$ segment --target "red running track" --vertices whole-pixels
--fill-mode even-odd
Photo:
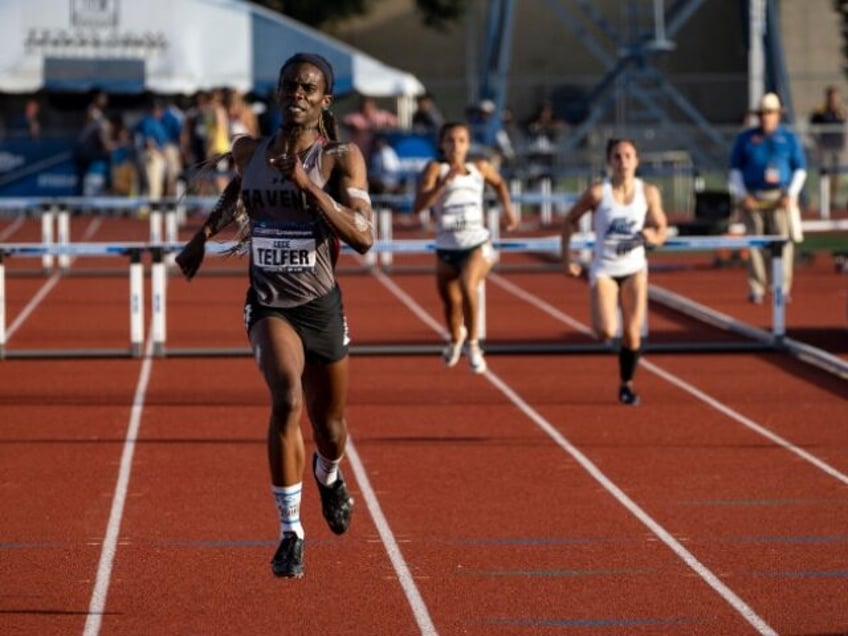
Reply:
[[[436,356],[354,356],[348,415],[353,439],[345,469],[357,503],[351,532],[337,538],[323,525],[315,488],[307,478],[303,515],[307,533],[306,577],[298,582],[273,579],[268,564],[277,530],[267,479],[264,444],[267,396],[250,358],[14,359],[0,361],[0,502],[4,513],[0,543],[0,631],[5,634],[317,634],[600,634],[835,634],[848,632],[848,406],[845,382],[778,353],[675,353],[646,355],[636,380],[645,400],[637,409],[615,403],[615,360],[610,354],[489,355],[490,374],[475,377],[464,364],[446,371]],[[12,346],[120,346],[127,336],[126,281],[121,277],[61,276],[44,292],[50,276],[19,275],[7,284],[10,323],[30,307],[9,341]],[[551,273],[501,272],[486,287],[490,338],[586,340],[586,285]],[[402,273],[390,276],[344,273],[341,282],[355,342],[437,342],[440,317],[431,274]],[[206,275],[189,284],[173,277],[169,285],[169,344],[244,346],[239,307],[245,281],[237,277]],[[651,311],[650,325],[657,338],[723,337],[662,311]],[[733,270],[703,277],[724,291],[741,275]],[[695,270],[662,284],[687,286]]]

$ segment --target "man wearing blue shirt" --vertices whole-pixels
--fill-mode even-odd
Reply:
[[[761,99],[758,111],[759,125],[748,129],[737,135],[730,158],[729,190],[740,210],[747,233],[751,235],[783,235],[793,238],[785,244],[782,252],[784,285],[784,292],[788,301],[792,282],[794,250],[793,241],[801,241],[798,199],[806,178],[806,159],[802,145],[797,135],[781,124],[782,109],[779,97],[774,93],[767,93]],[[762,249],[751,249],[748,264],[749,301],[761,304],[768,285],[770,269],[770,256]]]
[[[146,193],[151,201],[157,201],[162,198],[165,183],[166,167],[166,161],[164,151],[168,138],[166,130],[162,124],[161,119],[164,108],[162,102],[155,100],[146,114],[140,120],[135,127],[136,143],[140,156],[145,180]]]

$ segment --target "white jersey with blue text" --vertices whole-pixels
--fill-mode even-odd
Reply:
[[[598,274],[613,277],[627,276],[646,268],[647,263],[644,245],[640,243],[634,247],[632,241],[643,228],[648,208],[642,179],[635,179],[632,201],[626,204],[617,202],[613,195],[611,182],[607,180],[603,181],[601,201],[595,209],[593,217],[593,227],[596,239],[590,274],[593,280]]]
[[[298,306],[328,294],[335,285],[333,254],[335,238],[326,222],[308,204],[304,193],[281,175],[278,169],[268,163],[266,155],[271,138],[266,138],[259,144],[244,171],[241,196],[250,220],[250,281],[261,305],[284,308]],[[317,141],[301,159],[304,169],[312,181],[321,187],[325,185],[321,170],[321,158],[325,143]]]
[[[483,176],[473,163],[466,163],[467,174],[455,176],[448,184],[433,207],[437,220],[436,248],[444,250],[461,250],[473,248],[486,242],[491,234],[484,224],[483,198],[486,184]],[[440,166],[440,178],[444,178],[450,169],[449,164],[443,162]]]

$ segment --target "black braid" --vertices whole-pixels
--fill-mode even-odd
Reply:
[[[339,137],[337,123],[334,114],[328,109],[323,109],[319,124],[319,132],[330,141],[338,141]]]
[[[210,231],[209,236],[213,236],[222,230],[235,220],[237,215],[241,186],[241,177],[236,174],[230,181],[224,189],[203,225],[204,231],[207,227]]]

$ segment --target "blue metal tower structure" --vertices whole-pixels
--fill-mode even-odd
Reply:
[[[649,123],[665,128],[678,147],[688,151],[696,164],[706,166],[714,164],[719,156],[723,157],[730,140],[705,118],[683,93],[677,90],[655,63],[674,50],[674,38],[686,22],[706,0],[621,0],[620,7],[626,12],[625,28],[616,27],[590,0],[542,0],[576,40],[586,47],[593,57],[601,63],[605,73],[588,96],[589,116],[569,134],[564,151],[575,149],[614,107],[618,124]],[[514,15],[514,0],[489,0],[486,18],[485,39],[480,64],[479,99],[491,99],[498,106],[492,127],[497,126],[505,106]],[[778,0],[765,0],[766,24],[762,43],[766,69],[766,90],[778,90],[787,105],[791,118],[791,95],[780,35]],[[671,125],[670,122],[685,122],[689,125]]]

